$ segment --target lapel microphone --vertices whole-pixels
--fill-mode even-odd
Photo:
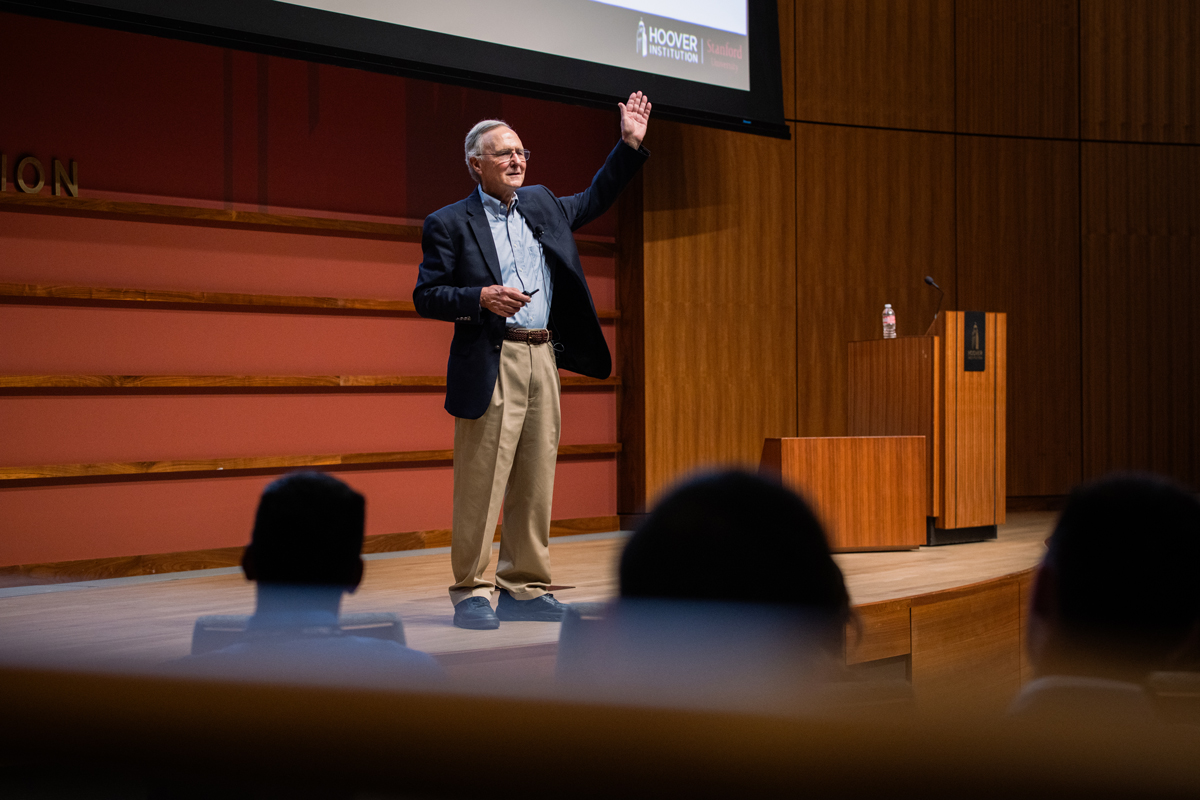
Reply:
[[[541,225],[536,225],[533,230],[533,234],[536,240],[540,242],[544,234],[545,228]]]

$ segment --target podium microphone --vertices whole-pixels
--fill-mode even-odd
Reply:
[[[944,292],[931,276],[926,276],[924,282],[935,289],[939,292],[939,298],[937,307],[932,321],[925,335],[927,336],[931,335],[940,312],[940,307],[944,298]]]

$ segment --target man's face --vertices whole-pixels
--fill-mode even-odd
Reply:
[[[471,158],[472,165],[480,179],[483,190],[494,197],[507,201],[513,192],[523,184],[527,162],[518,157],[501,158],[491,154],[504,151],[523,150],[521,141],[514,131],[506,127],[497,127],[485,133],[481,139],[481,156]]]

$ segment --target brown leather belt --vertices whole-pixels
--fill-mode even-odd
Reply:
[[[551,331],[547,329],[529,329],[510,327],[505,327],[505,339],[509,341],[513,341],[535,345],[548,343],[552,337]]]

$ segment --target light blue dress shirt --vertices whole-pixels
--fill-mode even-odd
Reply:
[[[511,207],[506,208],[502,202],[485,192],[479,186],[478,191],[488,220],[499,262],[503,285],[527,293],[539,290],[529,303],[505,321],[508,326],[534,329],[547,328],[552,295],[552,288],[543,248],[518,210],[518,199],[515,195]]]

